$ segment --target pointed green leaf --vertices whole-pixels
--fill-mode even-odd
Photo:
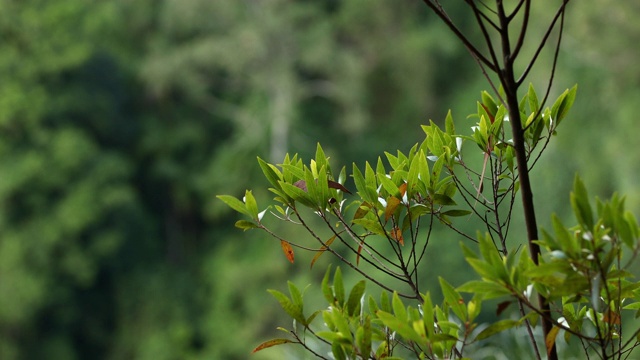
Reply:
[[[275,297],[277,301],[278,301],[285,312],[294,319],[302,324],[306,323],[302,311],[302,307],[295,304],[283,293],[272,289],[266,291],[268,291],[271,295]]]
[[[517,320],[505,319],[492,324],[479,333],[476,337],[476,340],[482,340],[505,330],[518,326],[521,323]]]
[[[323,295],[328,303],[332,305],[334,304],[334,295],[332,290],[329,284],[329,278],[331,270],[331,265],[329,265],[326,271],[321,284],[321,287]]]
[[[349,315],[352,316],[356,315],[360,310],[361,306],[361,302],[366,286],[366,281],[360,280],[351,290],[348,298],[347,305],[347,310]]]
[[[463,299],[459,293],[443,278],[439,277],[440,284],[445,300],[449,305],[452,310],[457,317],[465,322],[467,320],[466,307]]]
[[[282,180],[282,175],[280,171],[273,165],[269,164],[259,157],[257,157],[260,166],[266,178],[276,189],[280,189],[279,181]]]
[[[333,283],[334,295],[337,301],[340,306],[343,306],[345,299],[345,292],[342,277],[341,271],[340,267],[337,267],[335,272],[334,275]]]
[[[246,204],[234,197],[229,195],[217,195],[216,197],[222,201],[234,210],[241,213],[249,216],[252,217],[251,213],[247,208]]]
[[[574,182],[574,186],[573,191],[570,195],[570,201],[575,215],[578,221],[586,231],[592,231],[594,223],[592,210],[590,205],[586,188],[581,179],[576,175]]]

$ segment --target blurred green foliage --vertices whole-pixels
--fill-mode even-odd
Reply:
[[[419,2],[309,0],[145,0],[141,1],[33,0],[0,0],[0,359],[174,359],[207,358],[244,359],[280,320],[277,306],[264,289],[282,286],[304,264],[288,265],[276,244],[263,238],[248,239],[232,228],[236,217],[213,194],[241,194],[261,179],[255,156],[278,162],[286,150],[311,155],[319,140],[335,164],[361,163],[384,150],[406,149],[420,139],[419,125],[431,118],[440,119],[452,107],[461,117],[479,92],[480,77],[467,53]],[[637,213],[640,202],[635,182],[639,154],[633,150],[638,71],[634,65],[640,28],[630,15],[638,10],[634,3],[600,0],[571,12],[558,78],[559,89],[578,81],[583,91],[573,110],[575,120],[564,125],[577,135],[560,137],[534,173],[534,186],[550,190],[537,196],[537,207],[567,216],[571,208],[565,199],[575,171],[579,170],[595,194],[609,195],[615,189],[629,194],[628,206]],[[446,243],[435,244],[429,268],[464,267],[461,259],[447,259]],[[320,278],[328,259],[321,259],[316,272],[293,279],[298,283]],[[425,268],[425,278],[437,285],[437,273]],[[293,356],[275,351],[254,358]],[[465,279],[461,270],[460,279],[448,278],[456,286]],[[453,15],[465,16],[462,3]]]

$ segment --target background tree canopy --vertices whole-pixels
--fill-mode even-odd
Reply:
[[[480,91],[482,78],[466,52],[420,1],[197,0],[93,1],[0,0],[0,323],[0,359],[179,359],[200,358],[241,359],[280,322],[278,307],[264,289],[282,287],[288,277],[301,284],[321,276],[329,258],[320,260],[313,272],[294,277],[303,261],[290,265],[282,261],[279,246],[263,237],[250,238],[234,229],[235,214],[214,198],[215,193],[242,194],[246,188],[264,187],[256,155],[278,163],[286,151],[310,156],[320,141],[333,164],[361,163],[384,151],[406,150],[422,138],[418,125],[444,117],[450,107],[459,118],[466,116]],[[533,175],[536,199],[541,214],[556,212],[561,217],[571,216],[567,197],[575,171],[579,171],[594,194],[608,196],[615,190],[628,195],[627,207],[638,214],[640,197],[635,180],[640,171],[634,120],[638,109],[640,73],[638,69],[640,26],[633,19],[640,9],[634,2],[598,0],[570,11],[556,81],[559,91],[578,82],[582,91],[562,132]],[[438,269],[466,268],[462,259],[448,258],[444,242],[425,270],[428,279],[437,279]],[[255,355],[255,359],[287,356],[274,350]],[[463,3],[452,16],[466,17]],[[544,13],[544,3],[536,3],[535,12]]]

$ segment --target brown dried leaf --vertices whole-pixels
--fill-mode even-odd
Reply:
[[[402,230],[397,227],[394,227],[391,231],[391,236],[394,240],[398,241],[401,245],[404,245],[404,240]]]
[[[287,258],[291,263],[294,263],[294,252],[292,247],[289,242],[285,241],[286,240],[281,240],[281,247]]]

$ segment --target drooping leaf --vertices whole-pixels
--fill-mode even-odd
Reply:
[[[387,198],[387,205],[385,209],[385,222],[389,220],[393,215],[398,207],[401,203],[401,200],[395,197],[395,196],[391,196]]]
[[[289,242],[285,241],[286,240],[281,240],[281,247],[287,259],[292,263],[294,263],[294,252],[292,247]]]
[[[328,184],[329,188],[331,188],[336,189],[349,194],[352,194],[348,189],[338,182],[332,181],[333,180],[328,180]]]
[[[337,235],[335,235],[325,242],[325,243],[318,251],[312,260],[310,266],[312,269],[315,263],[318,259],[327,249],[334,241],[336,239]]]
[[[288,339],[282,338],[278,338],[276,339],[272,339],[264,342],[257,346],[251,353],[255,353],[264,349],[283,344],[288,343],[292,343],[295,341]]]
[[[258,228],[260,227],[255,223],[251,221],[245,220],[239,220],[235,222],[235,227],[243,230],[244,231],[251,229]]]
[[[558,333],[560,329],[558,326],[553,326],[553,327],[546,336],[545,341],[545,343],[547,350],[548,357],[552,349],[555,345],[556,338]]]
[[[390,232],[390,234],[391,238],[399,242],[401,244],[400,245],[404,246],[404,242],[403,233],[401,229],[397,227],[394,227]]]
[[[520,323],[519,321],[510,319],[504,319],[506,320],[501,320],[490,325],[482,331],[476,336],[476,340],[482,340],[487,338],[493,335],[503,331],[514,327],[519,325]]]

